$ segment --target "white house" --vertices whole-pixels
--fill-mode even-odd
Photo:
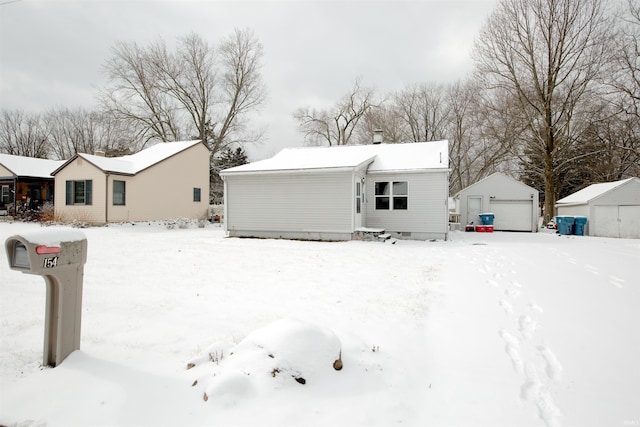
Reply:
[[[502,173],[497,172],[469,186],[457,193],[455,197],[461,224],[481,224],[478,214],[483,213],[494,213],[494,229],[498,231],[519,231],[536,232],[538,225],[538,212],[539,194],[538,190]]]
[[[585,235],[604,237],[631,238],[640,238],[640,178],[630,178],[614,182],[593,184],[568,196],[556,201],[557,215],[584,216],[588,218],[585,230]]]
[[[348,240],[368,231],[388,234],[398,238],[421,239],[446,239],[448,230],[448,141],[435,141],[418,143],[296,148],[285,149],[272,158],[224,170],[220,173],[224,180],[225,208],[225,227],[229,236],[312,239],[317,240]]]
[[[110,158],[103,155],[76,154],[51,174],[55,176],[55,212],[57,217],[64,220],[77,220],[93,223],[160,220],[174,218],[202,219],[207,217],[209,203],[209,149],[198,140],[166,143],[160,143],[132,155]]]

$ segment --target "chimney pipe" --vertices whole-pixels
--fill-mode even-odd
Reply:
[[[375,131],[374,129],[373,144],[381,144],[383,141],[383,130],[379,129],[376,129]]]

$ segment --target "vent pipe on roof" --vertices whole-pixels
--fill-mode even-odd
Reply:
[[[383,141],[383,130],[379,129],[376,129],[375,131],[374,129],[373,144],[381,144]]]

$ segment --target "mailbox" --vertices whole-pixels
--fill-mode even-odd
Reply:
[[[87,241],[83,233],[78,229],[59,229],[41,230],[10,237],[4,242],[10,268],[28,274],[40,275],[44,278],[46,286],[46,304],[43,365],[56,367],[72,352],[80,348],[80,340],[84,265],[87,258]]]

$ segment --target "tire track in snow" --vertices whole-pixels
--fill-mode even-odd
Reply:
[[[516,374],[522,377],[522,383],[519,396],[521,400],[535,405],[539,417],[549,427],[557,427],[561,425],[559,419],[562,415],[562,411],[554,402],[551,391],[554,384],[562,379],[563,368],[560,362],[550,347],[543,345],[535,345],[535,341],[539,321],[544,312],[543,308],[534,301],[529,301],[525,308],[516,313],[517,301],[526,291],[525,287],[513,277],[518,273],[508,268],[508,258],[494,253],[483,252],[483,257],[478,264],[478,258],[474,260],[479,272],[488,276],[484,282],[494,288],[503,288],[503,292],[497,304],[513,322],[513,328],[502,328],[497,331],[504,343],[504,350],[509,359]],[[611,277],[609,282],[614,285],[624,283]],[[577,263],[576,259],[572,259],[568,262]],[[531,354],[528,359],[522,354]],[[598,274],[597,270],[590,273]]]

